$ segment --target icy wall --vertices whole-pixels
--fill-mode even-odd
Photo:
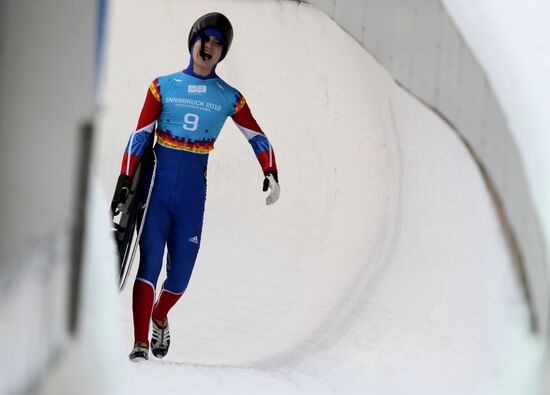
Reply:
[[[510,133],[505,117],[484,72],[439,0],[307,0],[323,10],[359,42],[385,66],[399,83],[438,112],[457,129],[467,142],[495,191],[496,205],[502,205],[504,229],[510,228],[509,245],[517,263],[523,270],[537,326],[544,334],[547,330],[550,294],[545,240],[533,204],[524,169],[528,157],[521,157],[516,144]]]

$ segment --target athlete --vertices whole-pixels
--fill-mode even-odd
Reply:
[[[216,66],[227,54],[233,38],[233,29],[228,19],[220,13],[209,13],[198,19],[191,28],[188,40],[191,61],[185,70],[156,78],[150,85],[136,130],[130,137],[125,153],[112,207],[124,207],[132,179],[146,146],[156,134],[154,150],[157,160],[153,187],[140,241],[140,263],[133,290],[134,345],[129,357],[132,361],[148,360],[150,347],[154,357],[162,358],[167,354],[170,343],[168,313],[187,288],[200,245],[206,194],[206,170],[209,155],[227,117],[231,117],[252,147],[264,174],[263,191],[271,190],[265,202],[269,205],[275,203],[279,196],[278,173],[272,146],[254,118],[246,101],[239,91],[229,85],[216,74]],[[155,291],[162,264],[165,244],[168,252],[167,275],[155,304]],[[149,343],[149,324],[152,323],[152,337]]]

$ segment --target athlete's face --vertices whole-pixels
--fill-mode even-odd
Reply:
[[[222,52],[222,44],[213,36],[209,36],[207,41],[205,39],[204,48],[204,52],[201,57],[201,45],[202,37],[197,41],[193,47],[193,59],[195,72],[200,75],[209,75],[220,59]]]

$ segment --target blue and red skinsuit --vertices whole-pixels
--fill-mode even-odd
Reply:
[[[277,170],[273,150],[269,141],[253,117],[244,97],[215,74],[205,78],[194,75],[191,67],[186,70],[157,78],[150,85],[136,130],[131,136],[123,158],[121,173],[133,176],[148,141],[156,133],[157,141],[154,149],[157,156],[157,167],[154,185],[140,242],[140,263],[133,291],[134,341],[148,344],[149,323],[151,316],[158,321],[165,319],[169,310],[183,294],[188,285],[200,245],[206,192],[206,169],[209,155],[227,117],[231,117],[251,145],[264,173]],[[157,281],[161,270],[165,244],[168,251],[167,278],[162,287],[157,303],[153,306]]]

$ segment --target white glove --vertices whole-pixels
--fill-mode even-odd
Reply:
[[[271,205],[275,203],[279,199],[280,191],[280,187],[278,181],[278,176],[276,172],[268,172],[264,180],[263,187],[264,192],[270,189],[270,192],[266,199],[266,204]]]

